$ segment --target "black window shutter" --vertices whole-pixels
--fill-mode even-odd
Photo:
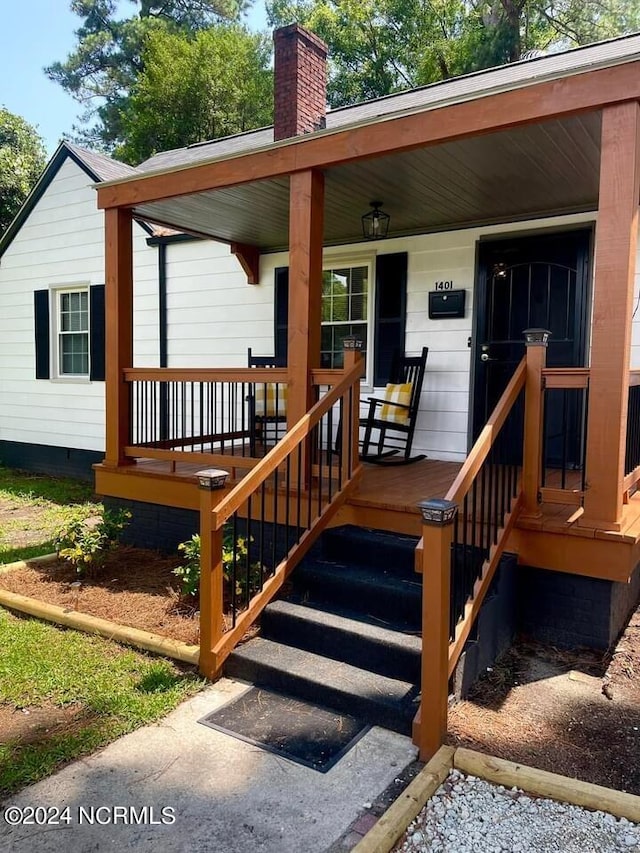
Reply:
[[[405,336],[408,253],[395,253],[394,254],[378,255],[376,261],[375,329],[374,338],[374,385],[382,386],[389,382],[392,362],[394,354],[397,350],[404,356]]]
[[[34,291],[35,344],[36,379],[50,379],[50,324],[49,291],[45,290]]]
[[[289,267],[281,267],[275,269],[275,276],[274,287],[275,293],[274,316],[275,321],[274,338],[274,354],[277,360],[282,359],[283,364],[287,362],[288,339],[288,302],[289,280]]]
[[[89,343],[90,357],[90,380],[104,381],[105,377],[105,285],[96,285],[90,287],[89,293],[90,309],[90,339]]]

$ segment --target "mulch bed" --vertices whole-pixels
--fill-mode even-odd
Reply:
[[[640,795],[640,611],[638,607],[612,655],[606,656],[587,650],[564,651],[548,646],[522,641],[513,646],[498,663],[477,682],[467,700],[452,706],[449,716],[449,739],[452,744],[471,748],[542,769]]]
[[[147,550],[121,547],[108,555],[104,565],[91,573],[79,577],[74,568],[63,560],[42,565],[33,564],[26,568],[0,573],[0,587],[9,591],[132,627],[138,628],[193,644],[199,643],[199,622],[196,603],[184,603],[180,601],[179,591],[180,583],[171,570],[180,562],[178,557],[169,557]],[[79,581],[81,586],[71,586]]]

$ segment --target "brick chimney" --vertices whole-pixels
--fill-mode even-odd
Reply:
[[[326,72],[327,45],[315,34],[295,23],[275,31],[273,36],[275,57],[274,64],[274,141],[280,140],[311,132],[326,126]]]

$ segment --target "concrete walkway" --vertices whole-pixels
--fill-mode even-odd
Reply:
[[[157,725],[145,727],[122,738],[90,758],[76,762],[0,805],[0,851],[15,853],[80,853],[109,850],[166,853],[173,851],[229,853],[263,851],[267,853],[314,853],[328,849],[366,808],[415,757],[416,751],[409,738],[378,728],[371,729],[326,775],[306,768],[197,723],[198,719],[248,689],[245,685],[224,678],[180,706]],[[8,827],[5,817],[9,806],[69,807],[67,825]],[[143,820],[139,826],[123,823],[132,819],[131,806]]]

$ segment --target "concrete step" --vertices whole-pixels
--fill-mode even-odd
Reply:
[[[379,725],[404,734],[410,734],[412,721],[418,707],[416,686],[409,682],[390,678],[310,652],[258,637],[237,648],[227,660],[226,673],[230,676],[248,681],[256,685],[277,690],[289,695],[360,717],[373,725]]]
[[[420,678],[421,644],[420,637],[381,624],[352,611],[332,612],[308,605],[287,600],[281,600],[270,603],[262,614],[261,627],[261,637],[311,652],[392,678],[418,683]]]

